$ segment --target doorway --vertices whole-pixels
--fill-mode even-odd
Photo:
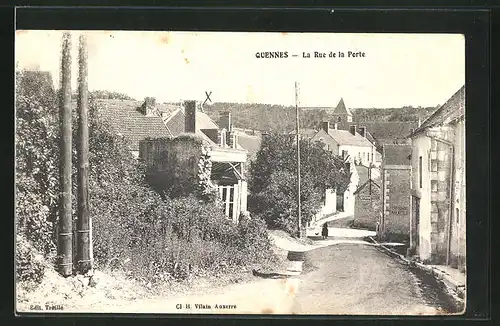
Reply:
[[[419,235],[420,231],[419,227],[420,217],[420,198],[415,196],[412,196],[412,211],[413,219],[412,238],[414,243],[413,245],[414,249],[418,251],[419,245]]]

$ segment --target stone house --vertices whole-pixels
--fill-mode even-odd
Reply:
[[[311,137],[311,141],[319,141],[325,144],[325,149],[336,155],[341,156],[344,158],[351,157],[356,165],[360,164],[367,166],[374,164],[375,160],[375,154],[376,150],[375,145],[366,138],[366,129],[362,127],[359,129],[354,125],[352,125],[349,131],[337,129],[337,125],[334,125],[334,128],[330,128],[330,122],[322,122],[322,128]]]
[[[224,213],[236,224],[241,213],[247,210],[247,183],[245,175],[248,152],[239,144],[238,135],[232,128],[230,115],[222,117],[219,124],[215,123],[208,115],[202,112],[195,101],[187,101],[182,105],[169,114],[163,114],[162,118],[165,126],[171,136],[168,138],[174,138],[184,135],[195,135],[202,139],[204,148],[207,148],[207,153],[212,165],[210,178],[217,188],[219,198],[223,204]],[[141,142],[140,157],[144,159],[148,167],[149,180],[161,180],[168,169],[163,168],[162,162],[155,164],[168,154],[168,150],[175,150],[166,142],[160,142],[154,139],[149,139]]]
[[[379,236],[382,238],[388,238],[404,242],[409,244],[410,240],[410,200],[411,164],[411,146],[400,144],[383,145],[383,157],[381,169],[382,197],[382,208],[379,225]]]
[[[411,194],[412,198],[411,223],[411,246],[415,254],[423,261],[435,264],[445,264],[465,270],[466,242],[465,147],[465,86],[462,86],[455,94],[416,129],[410,136],[412,144],[412,152],[411,156],[412,170]]]
[[[157,104],[154,98],[146,97],[143,102],[132,100],[110,99],[96,99],[100,109],[99,113],[104,122],[111,127],[114,132],[125,139],[128,143],[131,154],[138,159],[139,156],[139,142],[144,139],[151,138],[172,137],[172,133],[167,129],[163,122],[158,110],[161,107],[163,111],[174,110],[163,104]]]

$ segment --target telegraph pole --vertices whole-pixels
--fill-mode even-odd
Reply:
[[[86,36],[82,34],[79,38],[79,61],[78,96],[78,113],[79,117],[78,136],[78,208],[77,231],[77,249],[78,271],[84,274],[92,268],[90,254],[92,245],[90,241],[90,230],[88,202],[88,178],[89,162],[88,158],[89,150],[88,109],[88,82],[87,43]]]
[[[71,197],[72,193],[72,182],[71,178],[72,170],[72,120],[71,97],[71,34],[68,32],[64,32],[62,42],[61,81],[60,116],[60,124],[61,128],[60,141],[60,211],[58,227],[58,265],[59,273],[63,276],[68,276],[72,274],[73,270],[73,242],[72,207]]]
[[[300,187],[301,180],[300,175],[300,147],[299,124],[299,119],[298,96],[298,84],[299,83],[295,82],[295,93],[296,115],[296,139],[297,161],[297,203],[298,225],[298,233],[299,239],[302,235],[301,218],[301,203],[300,196],[301,192]]]

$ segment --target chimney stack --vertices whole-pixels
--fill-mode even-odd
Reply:
[[[227,134],[229,135],[228,144],[230,148],[236,148],[237,140],[237,136],[235,131],[233,130],[232,130]]]
[[[147,116],[151,116],[155,115],[155,113],[156,99],[153,97],[145,97],[143,105],[138,109],[142,112],[141,113]]]
[[[359,132],[362,137],[366,137],[366,127],[359,127]]]
[[[350,128],[350,132],[354,137],[356,134],[356,125],[351,125]]]
[[[219,127],[222,128],[223,128],[230,132],[232,129],[231,112],[227,111],[222,113],[221,114],[219,121]]]
[[[323,123],[322,121],[322,128],[327,134],[329,131],[329,123],[328,121],[324,121]]]
[[[185,101],[184,105],[185,115],[185,132],[190,133],[195,133],[196,131],[196,101],[192,100],[188,101]]]

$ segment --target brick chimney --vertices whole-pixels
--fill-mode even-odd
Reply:
[[[359,127],[359,133],[362,137],[366,137],[366,127]]]
[[[144,115],[148,116],[152,116],[156,115],[156,108],[155,110],[156,103],[156,99],[153,97],[145,97],[144,102],[140,108],[139,109],[140,112]]]
[[[354,136],[356,135],[356,125],[350,125],[350,129],[349,129],[351,134]]]
[[[237,140],[237,136],[235,131],[234,130],[230,130],[232,131],[228,132],[228,143],[229,147],[234,148],[236,148]]]
[[[226,147],[228,143],[227,138],[228,133],[226,129],[224,128],[223,128],[218,131],[218,145],[222,147]]]
[[[322,128],[327,134],[329,131],[329,123],[328,121],[324,121],[323,123],[322,121]]]
[[[185,132],[188,133],[195,133],[196,131],[196,101],[191,100],[189,101],[185,101],[184,103],[185,117]]]
[[[231,112],[228,111],[226,112],[221,113],[219,121],[219,127],[222,128],[226,129],[228,131],[232,131],[232,125],[231,116]]]

